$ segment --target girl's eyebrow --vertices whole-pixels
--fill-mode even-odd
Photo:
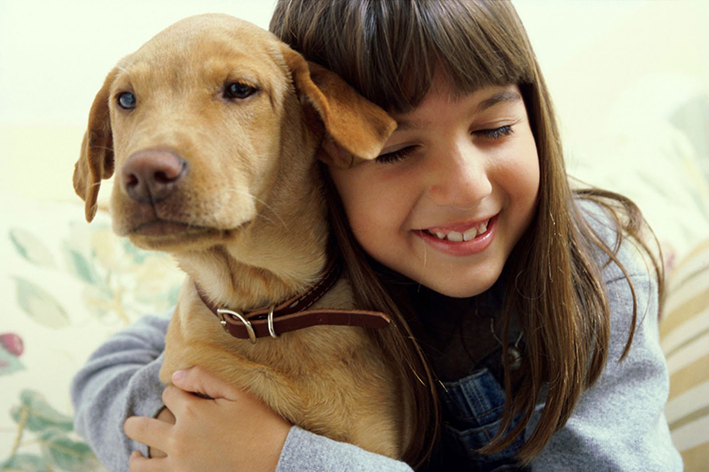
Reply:
[[[503,90],[496,93],[477,104],[474,113],[480,113],[491,108],[500,103],[506,103],[521,101],[523,96],[513,90]],[[398,131],[416,130],[417,129],[425,128],[426,124],[422,123],[417,120],[412,120],[402,119],[401,121],[397,120],[398,125],[396,129]]]
[[[502,90],[483,100],[475,107],[474,113],[480,113],[500,103],[521,101],[522,99],[520,94],[513,90]],[[410,120],[405,119],[401,120],[397,120],[397,131],[415,130],[425,128],[426,124],[417,120]]]
[[[512,102],[522,100],[521,96],[517,92],[509,90],[505,90],[495,94],[479,103],[476,108],[476,112],[481,112],[486,110],[502,102]]]

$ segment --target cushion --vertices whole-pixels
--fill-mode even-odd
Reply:
[[[668,403],[665,410],[674,443],[682,454],[687,472],[705,470],[709,462],[709,239],[701,243],[682,260],[669,276],[665,309],[660,325],[661,344],[667,358],[670,375],[670,391]]]

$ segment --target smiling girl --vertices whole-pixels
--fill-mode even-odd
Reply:
[[[671,442],[663,411],[668,391],[668,374],[656,333],[663,272],[646,242],[647,232],[636,205],[621,196],[596,189],[573,190],[567,177],[551,100],[526,34],[510,2],[499,0],[279,0],[270,29],[306,57],[335,71],[367,98],[388,111],[399,124],[376,160],[323,170],[330,189],[331,223],[360,307],[390,312],[397,328],[374,334],[399,364],[415,419],[414,440],[404,459],[419,470],[681,470],[681,459]],[[407,465],[292,427],[257,401],[197,368],[180,373],[162,397],[157,379],[165,320],[148,319],[104,346],[77,377],[74,388],[78,428],[91,438],[95,449],[123,469],[132,448],[131,470],[369,470],[409,470]],[[168,457],[147,459],[147,449],[138,442],[162,450]],[[126,417],[125,431],[136,443],[123,438],[119,430]],[[187,392],[205,393],[218,400],[206,400]],[[111,393],[110,402],[95,392]]]
[[[402,275],[442,294],[453,297],[472,297],[488,290],[499,277],[511,252],[529,225],[536,210],[539,185],[539,162],[523,99],[517,85],[487,86],[461,97],[441,70],[433,79],[429,91],[415,110],[407,113],[392,113],[399,125],[375,162],[357,164],[351,169],[330,168],[330,173],[341,199],[355,238],[371,257]]]

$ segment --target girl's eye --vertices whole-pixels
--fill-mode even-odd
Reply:
[[[489,140],[496,140],[502,138],[502,137],[511,135],[513,132],[512,125],[506,125],[498,128],[491,129],[477,130],[472,133],[476,135]]]
[[[137,104],[137,100],[134,94],[130,92],[121,92],[117,97],[117,102],[118,106],[126,110],[130,110],[135,108]]]
[[[388,164],[397,162],[406,159],[411,153],[415,151],[415,146],[409,146],[395,151],[379,155],[375,160],[377,163]]]
[[[227,84],[224,90],[223,95],[225,99],[245,99],[254,94],[258,91],[258,88],[249,84],[242,82],[236,82]]]

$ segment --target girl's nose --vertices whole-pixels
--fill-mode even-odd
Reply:
[[[492,184],[489,174],[488,164],[484,154],[471,143],[468,138],[467,142],[452,143],[444,148],[430,160],[430,168],[428,173],[431,179],[428,190],[430,198],[437,204],[443,206],[450,206],[465,209],[475,206],[492,193]]]

